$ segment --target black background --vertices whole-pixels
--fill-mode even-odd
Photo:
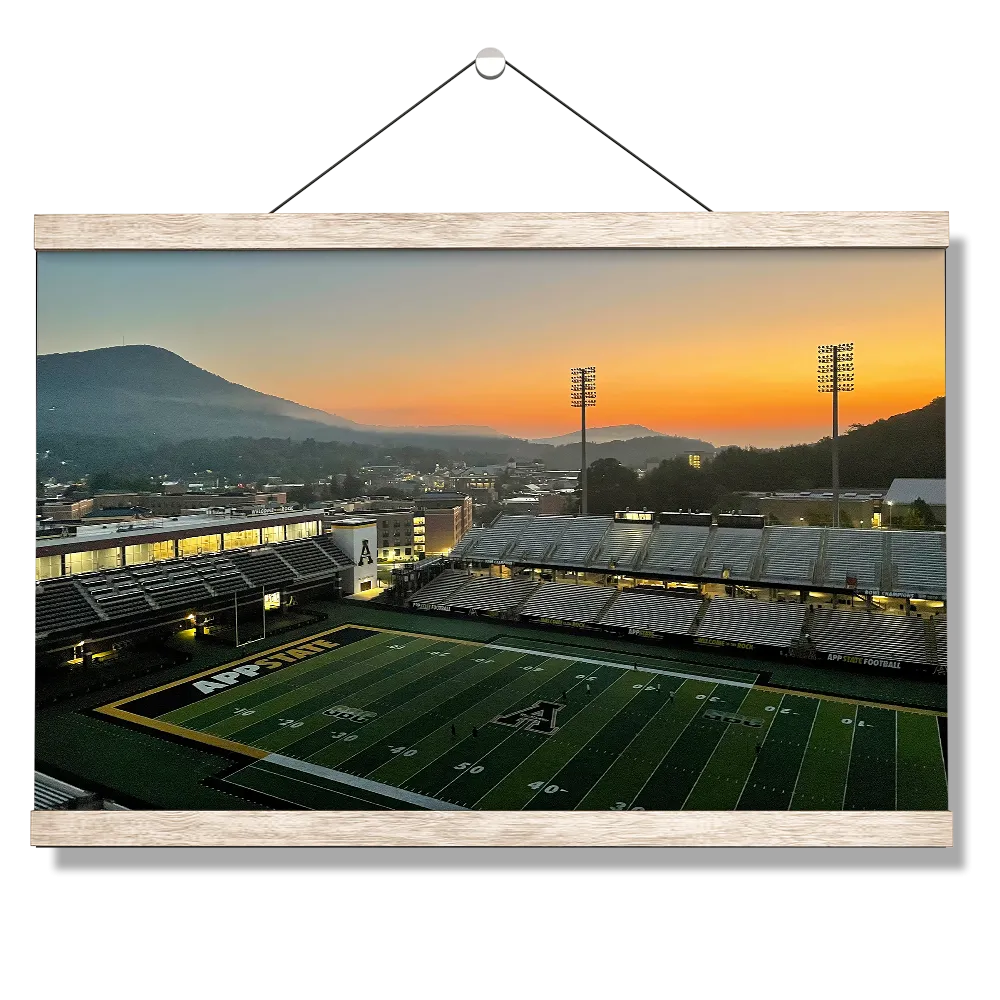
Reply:
[[[906,25],[809,24],[754,12],[752,23],[710,7],[659,11],[662,22],[623,23],[606,11],[585,16],[582,8],[550,10],[567,24],[548,32],[530,21],[496,42],[513,49],[513,60],[556,88],[720,208],[954,208],[952,244],[946,255],[951,518],[949,551],[953,589],[965,532],[960,516],[963,466],[955,461],[964,351],[956,319],[964,236],[958,157],[952,144],[965,98],[941,61],[952,52],[946,28],[930,22],[916,34]],[[443,29],[422,8],[374,8],[266,9],[224,27],[164,19],[115,27],[87,15],[78,23],[60,22],[60,41],[31,47],[37,66],[21,97],[30,102],[29,133],[18,168],[26,173],[31,207],[268,209],[280,192],[292,190],[312,167],[326,166],[343,148],[462,62],[497,23],[468,16]],[[680,200],[518,80],[503,79],[494,87],[466,78],[302,202],[315,208],[608,208],[681,207]],[[951,663],[962,662],[964,612],[959,601],[949,606]],[[963,689],[953,673],[952,696]]]

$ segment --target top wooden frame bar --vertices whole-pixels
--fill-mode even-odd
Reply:
[[[946,248],[949,242],[948,212],[779,212],[773,213],[687,212],[683,213],[508,213],[486,214],[249,214],[153,215],[39,215],[35,217],[35,249],[41,251],[116,250],[196,250],[422,248],[779,248],[783,247]]]

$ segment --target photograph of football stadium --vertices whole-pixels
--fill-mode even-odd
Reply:
[[[916,249],[86,251],[38,253],[35,809],[390,810],[946,810],[948,806],[944,251]]]

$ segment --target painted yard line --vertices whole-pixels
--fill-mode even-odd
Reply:
[[[740,790],[740,795],[734,808],[739,809],[740,805],[740,801],[750,782],[750,777],[757,766],[757,761],[761,759],[759,754],[754,754],[753,764],[750,765],[750,769],[747,773],[747,780],[743,782],[743,786]],[[767,740],[768,735],[771,731],[771,725],[775,722],[773,717],[768,725],[764,738],[759,742],[762,750]],[[775,719],[781,710],[781,702],[785,700],[785,695],[782,694],[778,706],[773,712]],[[802,761],[799,761],[799,771],[802,772]],[[816,725],[816,717],[814,714],[813,719],[813,725]],[[802,754],[802,760],[805,760],[805,754]],[[773,694],[778,693],[768,688]],[[798,774],[794,780],[798,781]],[[809,750],[808,743],[805,748]]]
[[[625,755],[640,736],[658,717],[673,704],[675,700],[672,696],[671,700],[665,702],[643,725],[621,751],[618,756],[593,783],[578,801],[582,803],[593,791],[615,765],[617,759]],[[684,680],[672,693],[675,697],[680,692],[687,680]]]
[[[457,644],[473,646],[484,646],[488,644],[480,640],[472,640],[449,637],[426,633],[411,632],[406,630],[391,628],[387,628],[371,625],[364,625],[352,624],[345,627],[356,627],[394,635],[403,635],[418,638],[449,641]]]
[[[626,710],[638,696],[644,693],[643,688],[633,691],[631,696],[598,728],[594,731],[586,741],[546,780],[545,784],[549,783],[560,773],[570,766],[577,756],[585,750],[618,716],[621,712]],[[520,807],[526,810],[544,791],[544,786],[538,790]]]
[[[474,651],[467,651],[461,656],[447,661],[442,655],[432,661],[433,649],[433,645],[416,650],[393,651],[400,655],[393,656],[383,653],[353,665],[365,668],[353,676],[344,677],[338,672],[326,677],[322,677],[290,693],[296,695],[294,699],[241,726],[235,731],[235,735],[256,727],[286,713],[292,717],[302,704],[320,697],[325,698],[335,690],[353,683],[361,683],[360,687],[353,689],[344,695],[355,700],[358,708],[366,706],[369,701],[361,699],[378,700],[382,695],[378,694],[372,699],[370,689],[386,685],[386,694],[391,694],[394,685],[400,687],[423,678],[432,676]],[[392,666],[394,662],[415,654],[424,655],[424,659],[401,667],[396,673],[365,683],[366,677],[373,671]],[[322,714],[329,706],[310,712],[301,718],[295,717],[295,721],[306,722]],[[260,706],[255,703],[254,710],[258,711]]]
[[[413,703],[427,698],[440,688],[445,687],[462,678],[464,674],[471,673],[481,668],[483,664],[477,664],[460,673],[421,691],[420,693],[400,704],[395,706],[379,718],[368,723],[357,733],[364,741],[359,747],[350,747],[350,752],[339,758],[338,762],[347,760],[389,738],[397,732],[435,709],[440,702],[434,700],[414,717],[406,716],[406,710]],[[333,740],[320,749],[309,754],[309,761],[333,748],[343,749],[341,744]],[[456,687],[454,693],[458,695],[481,680],[477,673],[474,679]],[[388,719],[395,727],[386,731],[382,728]],[[404,719],[399,725],[395,725],[401,715]],[[518,656],[512,663],[517,662]]]
[[[682,810],[705,772],[711,760],[724,740],[726,733],[723,734],[715,745],[684,800],[680,808]],[[775,718],[778,714],[784,696],[782,696],[776,709],[771,715],[771,719],[760,744],[762,748]],[[755,754],[755,759],[749,770],[739,797],[737,799],[737,807],[740,799],[759,758]],[[749,692],[737,707],[736,712],[738,714],[749,696]]]
[[[715,664],[697,660],[690,660],[681,655],[657,656],[653,654],[634,654],[643,656],[647,659],[679,664],[686,665],[697,668],[707,665],[715,669],[718,669],[730,674],[748,674],[752,673],[758,677],[766,671],[756,670],[749,668],[726,666],[720,663]],[[564,650],[573,649],[573,643],[567,643],[547,642],[543,640],[531,640],[539,642],[542,645],[546,645],[556,647]],[[636,665],[635,669],[649,670],[651,672],[660,672],[660,668],[648,666],[640,666]],[[661,638],[673,638],[677,637],[677,633],[661,633]],[[517,640],[516,636],[506,636],[501,634],[497,640],[506,638],[512,641]],[[667,651],[671,654],[682,652],[678,649],[670,649]],[[723,683],[724,679],[720,677],[710,678]],[[580,646],[580,650],[589,650],[591,647]],[[629,656],[633,654],[623,651],[622,656]],[[758,663],[763,661],[751,660],[750,662]],[[742,683],[734,679],[731,683]],[[698,679],[693,675],[691,675],[692,679]],[[497,643],[491,643],[492,646]],[[613,651],[606,651],[610,653]]]
[[[252,729],[287,710],[288,706],[297,704],[305,698],[361,680],[371,673],[418,654],[427,647],[414,643],[416,649],[405,647],[399,651],[376,647],[358,655],[352,654],[348,659],[317,657],[312,660],[313,666],[307,671],[296,676],[290,676],[259,689],[254,687],[256,680],[241,686],[245,689],[241,697],[234,697],[201,713],[192,723],[202,720],[199,724],[204,730],[222,735],[232,735]],[[236,710],[241,707],[252,709],[255,718],[250,722]],[[233,709],[228,715],[218,716],[222,708]],[[216,697],[220,698],[227,692],[220,692]]]
[[[251,698],[254,712],[258,717],[254,722],[240,723],[236,730],[230,730],[229,734],[247,729],[283,713],[308,698],[363,679],[373,671],[389,668],[413,657],[425,655],[436,646],[436,642],[420,643],[412,642],[398,649],[392,649],[382,645],[365,650],[345,663],[337,659],[317,659],[313,667],[298,675],[290,675],[283,687],[293,684],[289,689],[273,692],[274,684],[257,689],[248,684],[245,698]],[[232,716],[211,724],[211,728],[233,725]],[[421,661],[404,665],[401,669],[408,670]],[[236,698],[229,702],[233,704],[244,699]],[[228,692],[219,692],[219,699]]]
[[[401,801],[427,809],[450,810],[464,810],[464,807],[428,796],[412,792],[329,768],[277,754],[270,754],[263,760],[275,763],[287,768],[327,779],[333,782]]]
[[[698,717],[704,710],[704,704],[693,712],[694,713],[650,771],[645,781],[637,793],[633,796],[628,805],[629,810],[643,793],[654,775],[677,743]],[[720,683],[716,682],[713,687],[702,701],[707,705],[708,699],[713,696]]]
[[[938,748],[941,752],[941,771],[944,775],[944,783],[945,791],[948,796],[948,805],[951,805],[951,784],[948,780],[948,766],[945,762],[944,757],[944,743],[941,737],[941,727],[939,724],[938,729]]]
[[[857,722],[858,710],[856,705],[852,723],[851,732],[851,741],[845,773],[845,778],[844,789],[841,806],[841,811],[845,808],[847,792],[849,785],[851,763],[855,736],[857,728]]]
[[[529,763],[539,753],[553,749],[558,749],[558,740],[553,736],[546,738],[512,766],[505,776],[476,799],[471,808],[478,808],[482,802],[494,794],[513,778],[516,772]],[[579,722],[580,716],[587,716],[589,725],[590,714],[599,713],[605,700],[611,701],[617,693],[614,688],[627,680],[627,672],[621,671],[621,675],[599,691],[592,701],[576,712],[558,732],[563,737],[572,725]],[[606,666],[615,666],[612,664],[602,664]],[[633,697],[640,692],[633,692]],[[550,738],[556,742],[549,743]],[[517,808],[525,808],[524,804]],[[617,715],[617,709],[612,716]],[[576,756],[577,750],[571,756]],[[579,683],[586,683],[584,679]],[[577,662],[589,662],[585,660]]]
[[[244,792],[255,793],[261,795],[266,795],[270,798],[282,802],[299,809],[306,809],[312,811],[312,807],[303,805],[293,800],[279,796],[269,792],[263,792],[251,786],[242,784],[236,781],[231,780],[231,776],[221,780]],[[290,781],[297,780],[290,776],[286,779]],[[264,772],[267,773],[275,773],[273,772]]]
[[[294,782],[329,793],[331,788],[292,775],[269,769],[261,769],[260,773],[274,777],[278,777],[287,782]],[[337,789],[334,794],[360,802],[372,809],[387,810],[392,807],[372,802],[369,800],[342,790]],[[273,795],[273,793],[256,789],[252,786],[242,786],[235,782],[231,782],[238,787],[244,787],[251,791],[256,791],[261,794],[287,801],[301,809],[315,811],[314,807]]]
[[[850,705],[883,709],[923,715],[932,715],[938,717],[947,717],[947,712],[943,711],[885,703],[868,700],[851,698],[844,696],[823,694],[812,692],[786,688],[779,688],[767,685],[756,685],[759,689],[779,694],[785,694]]]
[[[795,782],[793,786],[789,800],[788,810],[790,810],[793,803],[805,760],[808,755],[813,732],[819,712],[819,704],[813,718],[810,727],[809,733],[806,740],[805,747],[798,769]]]
[[[521,682],[525,678],[516,676],[504,686],[492,692],[478,702],[468,708],[455,718],[454,724],[464,724],[467,716],[476,712],[479,706],[503,694],[508,688]],[[420,744],[440,734],[448,732],[452,723],[444,723],[409,745],[419,750]],[[449,744],[438,754],[425,762],[421,761],[419,768],[403,780],[409,780],[409,778],[435,763],[443,757],[450,753],[453,747]],[[526,690],[520,698],[526,700],[531,698],[535,691],[545,686],[552,678],[543,678],[534,686]],[[369,776],[394,761],[388,761],[367,772]],[[516,664],[521,657],[517,657],[507,665],[512,666]],[[545,659],[539,665],[543,670],[549,660]],[[411,722],[417,723],[421,717],[418,717]]]
[[[897,711],[894,715],[894,809],[898,810],[899,767],[898,738],[898,726],[899,714]]]
[[[561,659],[600,666],[606,666],[625,671],[629,670],[679,678],[684,679],[697,680],[716,684],[723,683],[730,686],[748,689],[755,687],[753,683],[734,681],[721,681],[716,678],[625,663],[559,654],[547,654],[554,659]],[[490,648],[520,652],[535,652],[545,656],[539,651],[529,650],[497,644],[490,644]]]
[[[253,747],[180,726],[128,712],[114,707],[98,709],[104,714],[143,727],[176,736],[221,749],[228,750],[254,758],[262,758],[266,753]]]
[[[198,672],[180,679],[126,697],[100,707],[103,708],[115,708],[124,704],[197,679],[216,673],[228,670],[235,666],[257,659],[257,655],[244,657],[210,668]],[[366,626],[339,625],[332,628],[301,639],[287,642],[283,644],[260,651],[261,654],[274,654],[295,646],[306,645],[316,640],[351,627],[366,629]]]
[[[473,766],[479,765],[483,761],[487,759],[492,753],[514,736],[519,734],[522,731],[520,726],[511,727],[511,732],[498,743],[490,749],[487,753],[483,755],[474,762]],[[456,781],[463,776],[464,771],[458,774],[438,790],[438,794],[442,793]],[[582,684],[587,683],[583,678],[575,684],[567,688],[567,693],[573,691],[574,689]],[[492,791],[492,788],[485,792],[473,805],[473,809],[478,802]],[[520,761],[511,768],[512,771],[527,759],[527,757]],[[546,744],[542,743],[536,749],[540,749]],[[528,757],[532,756],[537,751],[532,751],[532,753],[528,755]],[[551,681],[550,677],[546,682]],[[505,775],[502,782],[507,776]],[[540,687],[544,685],[537,685]],[[537,688],[533,689],[537,691]],[[530,695],[526,696],[530,698]],[[434,764],[432,760],[431,764]]]

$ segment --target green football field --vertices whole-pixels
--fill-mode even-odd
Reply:
[[[348,624],[99,708],[100,713],[178,737],[230,751],[243,761],[221,779],[232,792],[265,804],[316,809],[355,809],[818,810],[947,810],[947,779],[938,714],[780,691],[681,661],[662,669],[631,663],[625,654],[577,650],[561,653],[519,648],[514,640],[479,643]]]

